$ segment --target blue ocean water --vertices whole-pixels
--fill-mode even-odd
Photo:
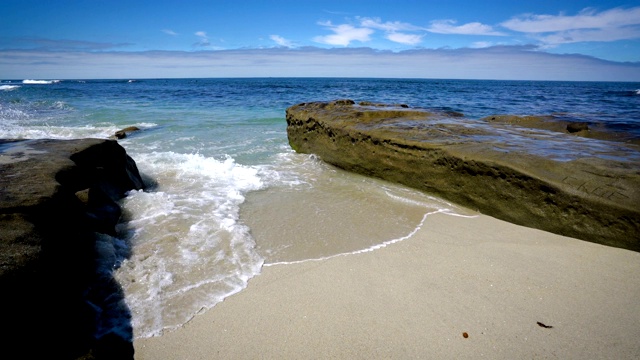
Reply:
[[[288,263],[367,251],[407,238],[424,224],[425,217],[437,211],[465,217],[466,212],[452,204],[403,187],[338,171],[310,155],[293,153],[286,138],[285,109],[297,103],[345,98],[384,103],[404,103],[410,106],[463,113],[468,120],[498,114],[531,115],[561,114],[564,118],[605,125],[608,129],[640,135],[640,83],[504,81],[390,79],[285,78],[261,78],[253,79],[53,80],[7,80],[0,82],[0,138],[110,138],[117,130],[134,125],[142,130],[119,142],[135,160],[151,186],[148,190],[131,192],[123,202],[125,213],[117,238],[105,237],[99,245],[124,290],[136,337],[154,336],[181,325],[200,312],[245,288],[250,278],[259,274],[262,266]]]

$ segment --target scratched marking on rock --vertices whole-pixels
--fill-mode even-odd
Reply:
[[[610,200],[627,200],[630,198],[622,191],[626,190],[616,184],[616,180],[609,183],[601,183],[594,181],[587,181],[570,176],[567,176],[561,181],[565,184],[569,185],[575,189],[591,195]]]

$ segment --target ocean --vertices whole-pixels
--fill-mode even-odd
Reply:
[[[497,114],[530,115],[560,114],[565,119],[603,125],[610,130],[640,135],[640,83],[455,80],[308,78],[241,78],[228,79],[19,80],[0,80],[0,138],[24,139],[41,138],[68,139],[92,137],[110,139],[116,131],[133,125],[141,129],[119,142],[133,158],[149,187],[143,191],[131,191],[122,202],[124,213],[117,237],[101,236],[98,246],[104,270],[112,272],[125,293],[101,331],[133,325],[134,338],[153,337],[180,326],[233,294],[243,290],[264,266],[281,266],[302,261],[312,261],[374,250],[407,238],[421,228],[430,214],[441,213],[463,217],[475,216],[471,211],[412,189],[338,170],[312,155],[296,153],[287,145],[285,108],[302,102],[347,99],[385,103],[402,103],[413,107],[460,112],[469,120]]]

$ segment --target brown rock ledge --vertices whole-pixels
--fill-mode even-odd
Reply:
[[[0,140],[0,318],[5,329],[0,357],[74,359],[133,358],[133,348],[127,334],[108,333],[94,340],[100,317],[105,317],[99,301],[105,297],[116,302],[122,297],[121,290],[110,274],[97,274],[95,246],[97,233],[113,234],[122,212],[117,202],[129,189],[142,189],[143,183],[135,163],[116,141],[95,139],[63,140]]]
[[[640,251],[640,148],[634,144],[585,138],[534,126],[524,127],[512,122],[491,121],[398,106],[383,106],[366,103],[357,104],[349,99],[336,101],[304,103],[287,108],[286,114],[289,143],[298,152],[315,154],[325,161],[343,169],[407,185],[492,216],[517,224],[602,244]]]

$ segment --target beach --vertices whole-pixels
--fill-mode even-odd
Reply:
[[[115,330],[134,340],[137,359],[240,358],[479,358],[630,358],[638,358],[639,254],[518,226],[488,217],[482,209],[458,207],[459,202],[339,169],[324,162],[320,155],[295,152],[288,142],[285,108],[306,101],[345,99],[401,104],[430,111],[464,114],[461,123],[472,126],[495,114],[549,115],[558,121],[587,122],[592,129],[604,127],[617,134],[638,136],[638,83],[547,82],[417,79],[253,78],[219,79],[62,80],[36,84],[19,80],[3,81],[0,96],[0,139],[111,139],[118,130],[134,127],[140,129],[117,141],[135,161],[147,188],[128,192],[121,203],[123,215],[114,235],[101,234],[97,259],[114,278],[124,297],[97,326],[96,338]],[[597,153],[599,142],[587,139],[598,161],[610,161],[608,154]],[[565,147],[539,147],[554,157],[567,152]],[[582,152],[571,152],[580,161],[589,161]],[[22,159],[23,150],[12,152],[11,157]],[[496,147],[502,147],[505,138],[496,138]]]
[[[640,357],[640,302],[640,253],[590,243],[508,223],[483,215],[470,218],[437,213],[428,216],[421,228],[413,236],[374,251],[290,264],[265,266],[260,274],[250,280],[246,289],[228,298],[174,331],[167,331],[161,336],[134,340],[136,359],[214,359],[364,358],[503,359],[525,358],[592,359],[634,359]]]

